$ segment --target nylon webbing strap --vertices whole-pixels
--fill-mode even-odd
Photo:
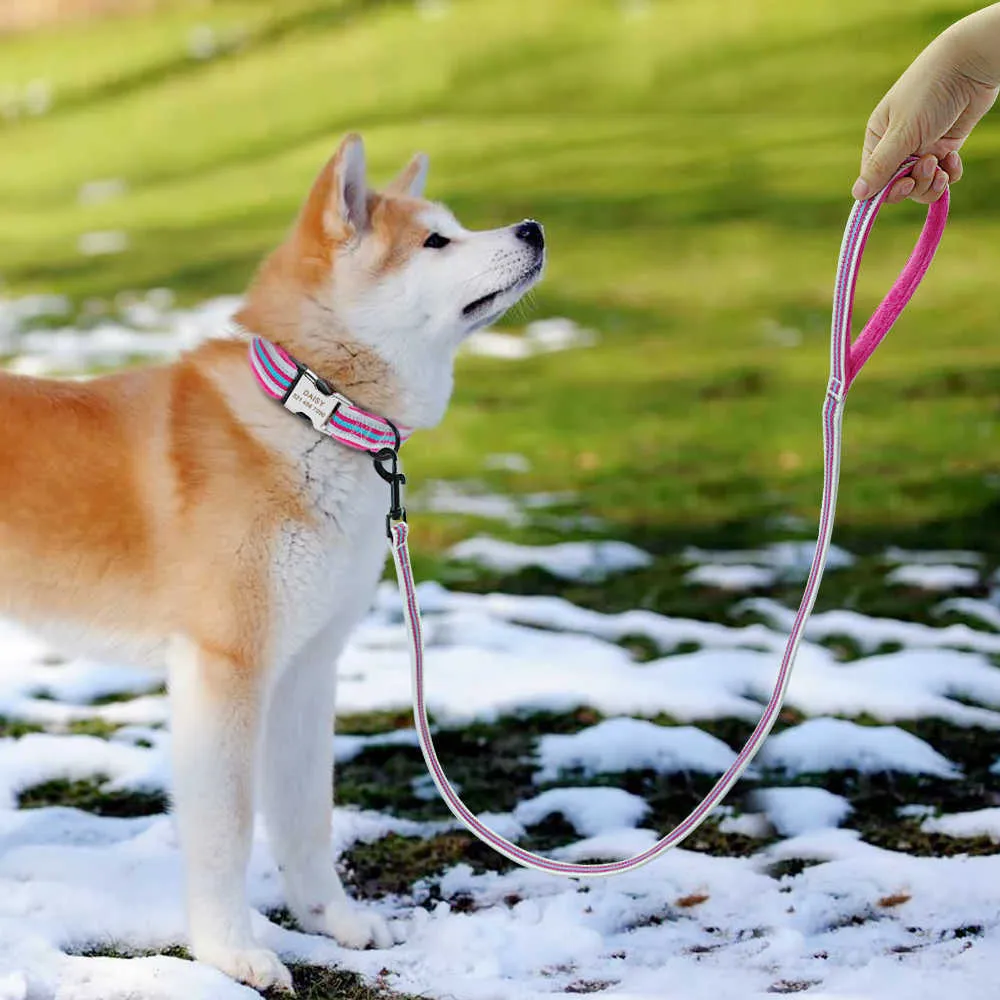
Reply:
[[[597,877],[627,872],[648,863],[692,834],[732,788],[763,744],[780,713],[797,652],[822,579],[833,529],[840,469],[843,405],[850,385],[907,304],[927,270],[940,241],[948,215],[948,192],[929,208],[927,219],[914,251],[890,291],[853,344],[851,340],[851,317],[859,268],[869,233],[893,183],[912,169],[912,159],[899,170],[887,187],[870,199],[856,204],[849,218],[840,253],[834,295],[831,334],[831,375],[823,408],[824,478],[818,539],[805,589],[782,657],[771,697],[754,731],[733,762],[704,799],[679,825],[647,850],[627,860],[586,864],[547,859],[524,849],[489,829],[467,808],[447,778],[435,752],[427,714],[424,653],[419,610],[407,543],[408,527],[404,521],[391,523],[390,539],[410,642],[415,724],[424,758],[437,788],[453,814],[479,839],[519,865],[566,876]]]

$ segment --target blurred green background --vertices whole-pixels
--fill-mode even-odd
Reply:
[[[941,0],[659,0],[303,0],[176,3],[147,13],[44,28],[0,37],[0,167],[0,270],[6,296],[53,290],[80,302],[164,286],[186,303],[242,290],[261,255],[279,239],[318,169],[347,129],[364,133],[373,178],[387,180],[416,149],[431,154],[430,196],[447,202],[469,227],[489,227],[533,216],[547,226],[551,267],[528,312],[506,322],[562,315],[598,332],[598,345],[518,362],[464,358],[447,422],[407,448],[411,481],[473,477],[502,492],[573,490],[577,510],[604,519],[603,529],[665,552],[687,539],[738,544],[813,530],[821,479],[820,408],[827,379],[829,293],[867,115],[920,47],[971,7]],[[993,526],[1000,498],[997,415],[1000,393],[1000,344],[994,318],[1000,298],[1000,121],[983,122],[966,149],[966,179],[956,188],[952,222],[925,286],[855,388],[847,412],[839,539],[862,550],[897,543],[1000,549]],[[919,230],[923,209],[913,205],[885,211],[869,250],[856,315],[867,314],[893,279]],[[468,531],[466,518],[427,518],[416,535],[431,549]],[[85,256],[77,248],[81,233],[126,232],[129,246],[115,255]],[[89,205],[80,201],[81,186],[109,177],[125,182],[120,196]],[[528,473],[483,469],[486,452],[519,452],[532,462]],[[15,114],[9,101],[34,81],[45,81],[39,114]],[[551,525],[510,531],[547,538],[560,532]]]

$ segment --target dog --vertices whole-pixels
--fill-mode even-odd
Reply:
[[[381,193],[369,189],[361,137],[349,135],[320,173],[287,237],[261,264],[228,336],[208,341],[173,362],[78,382],[0,375],[0,477],[0,611],[56,639],[166,667],[172,720],[173,801],[183,858],[191,954],[255,988],[291,988],[291,976],[276,954],[255,942],[245,882],[257,797],[291,911],[304,931],[329,935],[348,948],[391,947],[394,935],[382,918],[349,901],[331,858],[332,732],[338,658],[352,629],[369,607],[385,563],[388,492],[367,455],[329,440],[263,393],[249,362],[250,337],[258,336],[279,346],[360,407],[412,429],[432,427],[442,419],[452,391],[455,354],[468,333],[497,319],[541,278],[545,262],[544,231],[532,220],[490,231],[468,232],[445,207],[423,199],[428,160],[418,154]]]

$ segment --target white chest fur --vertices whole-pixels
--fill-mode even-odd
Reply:
[[[389,497],[387,485],[377,476],[369,456],[350,450],[326,438],[316,437],[303,450],[299,464],[305,503],[315,516],[313,525],[294,525],[283,530],[276,546],[272,577],[275,597],[273,643],[276,669],[280,672],[303,646],[322,630],[331,632],[329,642],[333,656],[370,605],[388,552],[384,526]]]

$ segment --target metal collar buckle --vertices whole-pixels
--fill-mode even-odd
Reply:
[[[296,379],[282,400],[282,405],[292,413],[311,422],[315,429],[322,432],[340,406],[349,402],[345,397],[334,391],[333,387],[309,368],[299,365]]]

